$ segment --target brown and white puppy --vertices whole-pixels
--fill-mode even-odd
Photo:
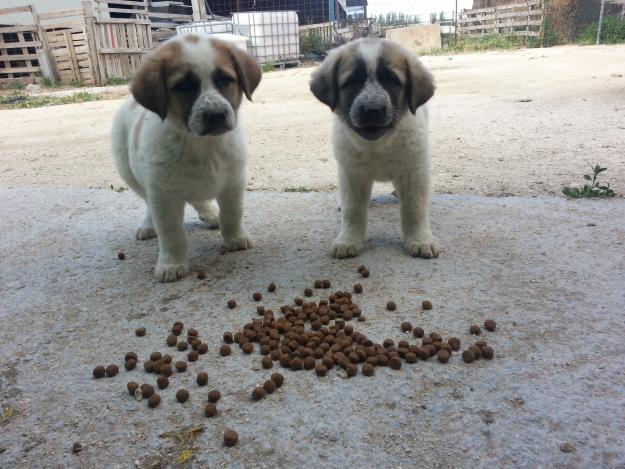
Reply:
[[[388,40],[367,38],[357,40],[333,50],[313,74],[310,87],[313,94],[334,112],[333,139],[334,155],[339,165],[339,188],[342,213],[342,227],[332,246],[332,254],[339,258],[357,256],[364,244],[367,220],[367,210],[374,181],[392,181],[400,201],[401,221],[405,246],[412,255],[426,258],[437,257],[439,252],[438,242],[432,235],[429,222],[429,205],[431,186],[427,126],[427,111],[424,105],[433,95],[435,88],[431,74],[422,66],[415,54]]]
[[[249,54],[226,42],[196,35],[185,35],[172,38],[146,57],[131,85],[132,97],[126,101],[116,115],[112,131],[113,153],[120,176],[147,204],[147,215],[135,235],[139,240],[159,236],[159,253],[155,274],[159,281],[173,281],[185,275],[188,270],[187,245],[183,227],[184,209],[187,202],[196,209],[201,219],[214,227],[219,225],[227,250],[249,249],[251,240],[242,223],[246,154],[244,134],[238,122],[237,111],[244,95],[249,99],[260,82],[261,70],[256,60]],[[219,210],[214,203],[214,198],[219,203]]]

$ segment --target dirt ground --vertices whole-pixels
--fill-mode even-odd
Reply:
[[[579,184],[590,163],[599,162],[610,169],[604,176],[621,195],[625,192],[625,154],[622,145],[625,140],[625,46],[571,47],[428,57],[422,59],[435,75],[439,88],[431,103],[431,135],[435,192],[487,195],[559,195],[564,184]],[[8,187],[30,185],[104,188],[121,186],[110,156],[108,133],[113,114],[120,104],[120,100],[101,101],[36,109],[0,111],[0,185]],[[245,104],[242,112],[249,141],[249,190],[299,190],[332,191],[336,185],[336,169],[329,142],[330,111],[313,98],[307,89],[311,68],[299,68],[266,74],[253,102]]]

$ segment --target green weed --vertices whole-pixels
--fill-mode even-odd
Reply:
[[[576,198],[604,198],[613,197],[617,194],[612,188],[611,190],[609,183],[600,183],[597,179],[599,174],[607,170],[607,167],[601,167],[598,163],[593,167],[591,164],[592,176],[588,174],[583,176],[585,180],[590,181],[590,184],[584,184],[583,188],[565,186],[562,191],[567,197]]]

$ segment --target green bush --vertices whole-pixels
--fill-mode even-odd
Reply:
[[[622,20],[616,16],[609,16],[604,18],[601,33],[600,42],[603,44],[610,44],[625,43],[625,20]],[[589,25],[577,38],[577,43],[582,45],[589,44],[595,44],[598,27],[598,21]]]

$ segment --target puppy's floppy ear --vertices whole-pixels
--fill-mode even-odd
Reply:
[[[132,81],[130,89],[132,94],[137,102],[147,109],[159,115],[163,121],[167,115],[168,101],[164,73],[164,56],[157,51],[146,56],[141,66]]]
[[[256,58],[236,46],[231,45],[230,48],[230,54],[239,82],[241,88],[247,99],[251,101],[252,94],[259,84],[261,80],[262,74],[261,70]]]
[[[330,107],[333,112],[338,103],[338,73],[341,57],[339,53],[330,53],[313,74],[310,84],[310,90],[318,100]]]
[[[435,87],[433,77],[429,71],[427,71],[416,57],[410,57],[406,59],[406,74],[407,78],[406,85],[406,97],[408,102],[408,106],[412,114],[415,114],[418,107],[426,103],[434,95]]]

